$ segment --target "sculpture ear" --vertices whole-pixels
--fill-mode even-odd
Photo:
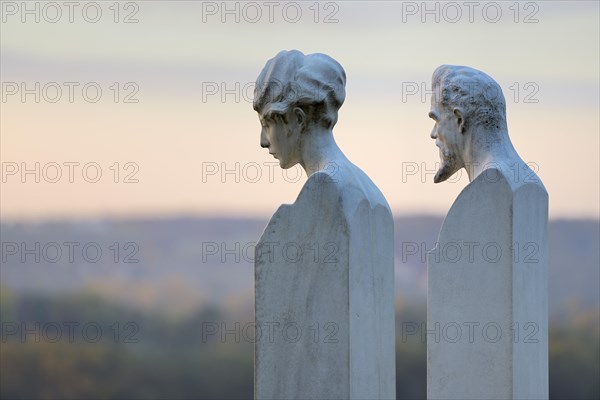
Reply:
[[[465,122],[464,115],[461,109],[459,108],[454,108],[453,111],[459,130],[460,133],[464,133],[465,129]]]
[[[306,119],[307,117],[305,112],[299,107],[295,107],[293,111],[293,117],[297,126],[299,131],[302,132],[306,126]]]

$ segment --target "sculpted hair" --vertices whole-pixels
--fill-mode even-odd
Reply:
[[[271,118],[275,115],[283,115],[292,107],[301,107],[313,122],[321,124],[330,129],[334,126],[337,121],[339,109],[344,102],[346,77],[345,72],[340,64],[332,58],[324,54],[318,53],[306,55],[297,50],[282,51],[268,61],[257,79],[254,94],[253,108],[267,118]]]
[[[481,71],[465,66],[442,65],[433,72],[433,86],[434,96],[439,97],[439,102],[447,111],[452,112],[454,108],[459,108],[463,111],[466,129],[473,126],[479,126],[489,131],[506,130],[506,103],[501,88],[495,80]]]

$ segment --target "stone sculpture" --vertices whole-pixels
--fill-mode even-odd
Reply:
[[[269,222],[256,248],[255,279],[256,342],[255,347],[255,399],[395,399],[393,218],[385,198],[365,173],[349,161],[336,144],[332,131],[345,98],[346,75],[341,65],[329,56],[317,53],[307,55],[294,50],[281,52],[267,62],[256,82],[254,105],[262,126],[260,144],[276,158],[284,169],[300,163],[309,178],[294,203],[280,206]]]
[[[548,399],[547,243],[548,195],[542,183],[530,166],[519,157],[508,136],[505,99],[497,82],[484,73],[469,67],[442,65],[433,72],[433,94],[429,116],[436,122],[431,134],[439,148],[441,163],[433,181],[442,183],[462,168],[466,169],[470,183],[460,194],[451,208],[442,226],[436,248],[428,254],[427,391],[429,399]]]

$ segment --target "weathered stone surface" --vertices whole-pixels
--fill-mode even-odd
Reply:
[[[345,97],[345,72],[335,60],[323,54],[305,55],[297,51],[283,52],[267,62],[257,81],[254,104],[262,124],[261,146],[267,148],[284,169],[300,163],[309,177],[294,204],[281,206],[268,224],[256,248],[255,274],[255,307],[258,338],[255,345],[255,398],[261,399],[395,399],[394,253],[393,219],[385,198],[366,174],[348,160],[333,139],[332,129],[337,119],[337,112]]]
[[[441,165],[434,181],[441,183],[463,167],[467,170],[470,182],[456,200],[443,223],[436,248],[428,254],[427,389],[429,399],[548,399],[547,239],[548,195],[541,181],[528,165],[520,158],[509,139],[506,122],[504,97],[498,84],[486,74],[468,67],[441,66],[433,74],[434,93],[430,115],[436,122],[431,135],[440,149]]]

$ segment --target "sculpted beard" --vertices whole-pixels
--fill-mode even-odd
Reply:
[[[440,148],[440,166],[434,178],[434,183],[438,183],[446,181],[448,179],[461,168],[461,167],[457,159],[456,155],[447,149],[443,148]]]

